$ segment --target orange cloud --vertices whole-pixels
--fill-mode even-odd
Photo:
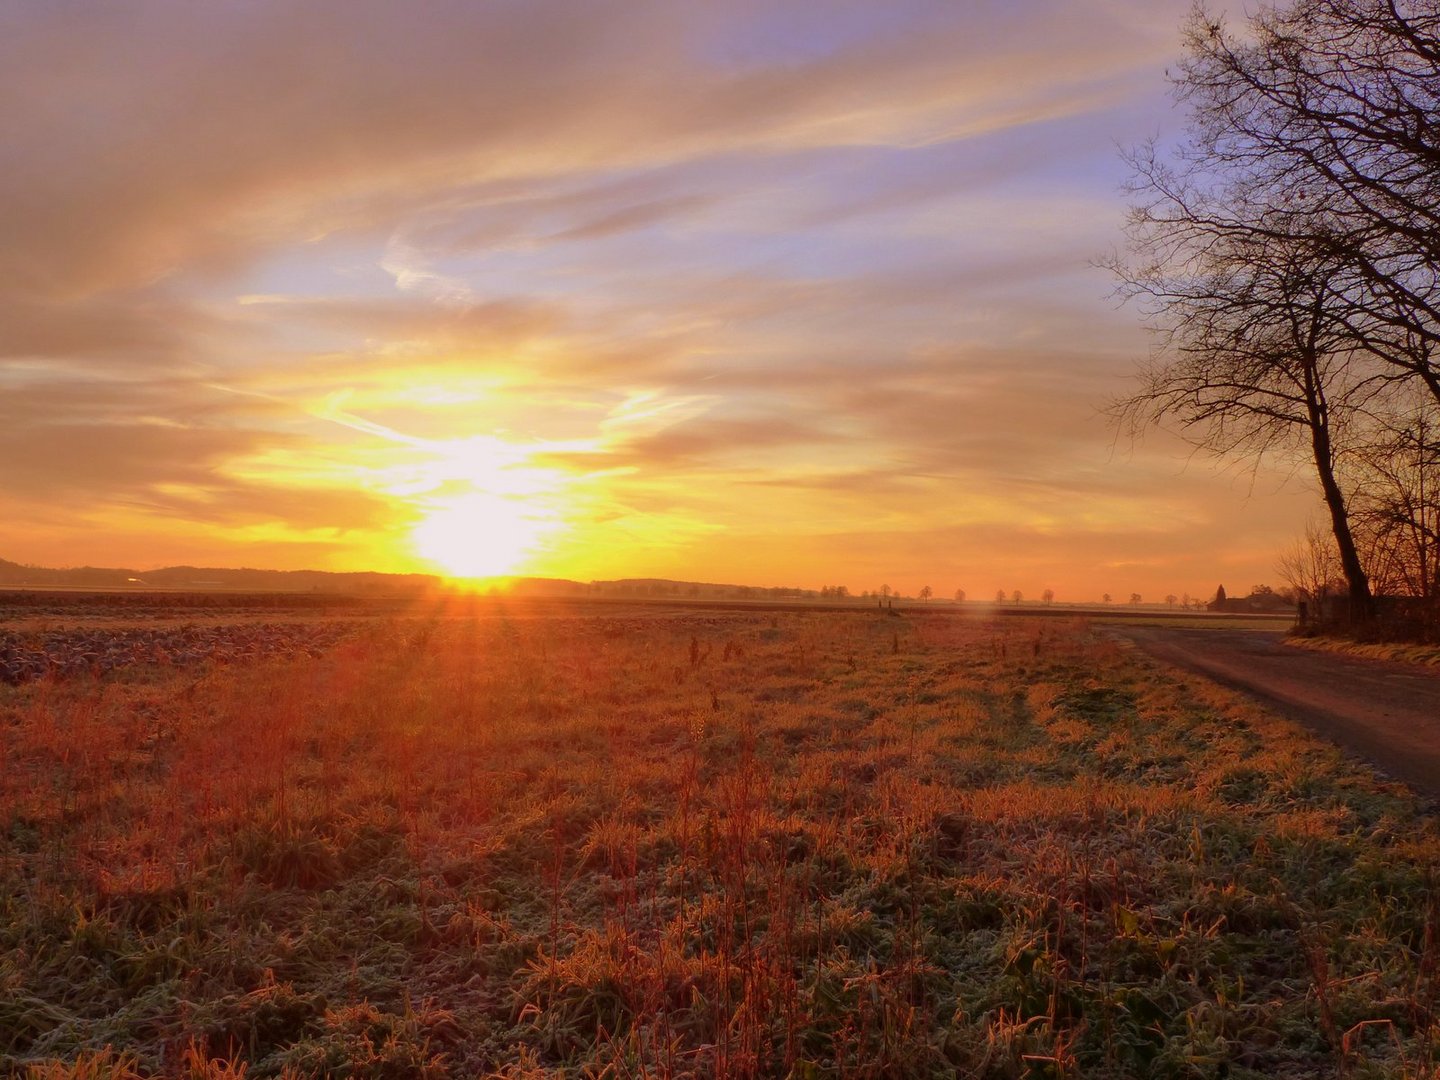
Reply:
[[[457,508],[545,523],[522,544],[531,570],[584,577],[644,573],[904,585],[908,573],[1039,591],[1214,588],[1206,560],[1228,542],[1247,575],[1262,576],[1301,499],[1255,500],[1162,440],[1118,456],[1096,411],[1146,344],[1088,261],[1111,243],[1121,217],[1112,144],[1145,134],[1165,113],[1162,72],[1183,7],[1123,2],[956,5],[438,3],[420,13],[390,4],[33,6],[0,14],[0,96],[28,103],[0,117],[0,503],[0,558],[78,551],[100,521],[132,563],[251,560],[259,550],[275,565],[420,565],[415,530]]]

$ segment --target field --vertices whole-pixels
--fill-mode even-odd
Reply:
[[[1130,654],[1084,621],[811,611],[492,605],[465,615],[263,611],[234,616],[254,641],[290,633],[302,648],[130,651],[124,665],[69,664],[0,684],[0,1070],[37,1078],[206,1077],[907,1077],[1436,1077],[1440,919],[1433,888],[1440,842],[1433,815],[1410,794],[1233,695]],[[14,624],[10,648],[32,657],[42,636],[223,625],[225,613],[170,610],[108,621],[62,610]]]

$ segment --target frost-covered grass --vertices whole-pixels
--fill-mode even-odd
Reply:
[[[1299,647],[1322,651],[1330,651],[1373,659],[1397,661],[1430,665],[1440,665],[1440,646],[1394,642],[1361,642],[1340,637],[1295,635],[1288,638],[1286,643]]]
[[[1236,696],[1126,653],[1065,620],[916,618],[844,610],[380,621],[321,659],[0,688],[0,1070],[53,1078],[285,1076],[427,1077],[510,1076],[1434,1076],[1440,919],[1432,896],[1440,833],[1417,800]]]

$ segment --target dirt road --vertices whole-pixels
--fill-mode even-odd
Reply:
[[[1350,750],[1432,798],[1440,801],[1440,674],[1418,665],[1370,660],[1286,646],[1280,633],[1266,631],[1139,626],[1114,628],[1112,632],[1156,657],[1247,693]]]

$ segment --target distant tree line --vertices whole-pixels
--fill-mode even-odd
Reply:
[[[1160,346],[1140,373],[1139,388],[1112,408],[1117,423],[1135,434],[1154,423],[1172,423],[1203,449],[1258,464],[1267,456],[1305,465],[1320,487],[1326,518],[1323,550],[1289,552],[1297,577],[1321,593],[1338,578],[1352,619],[1372,617],[1376,592],[1440,598],[1440,5],[1433,0],[1291,0],[1259,7],[1237,27],[1198,7],[1184,28],[1184,58],[1172,76],[1178,99],[1189,108],[1187,132],[1179,151],[1164,153],[1153,143],[1131,153],[1134,198],[1128,228],[1130,254],[1109,260],[1125,294],[1138,302]]]

